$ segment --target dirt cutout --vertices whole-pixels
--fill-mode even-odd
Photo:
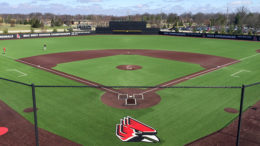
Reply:
[[[229,113],[235,114],[239,112],[239,111],[233,108],[226,108],[223,110]]]
[[[26,113],[30,113],[34,111],[32,107],[24,109],[25,114]],[[38,109],[39,108],[35,109],[38,110]]]
[[[3,146],[33,146],[37,144],[35,142],[34,125],[32,124],[12,109],[2,101],[0,99],[0,127],[7,127],[10,131],[4,135],[0,136],[0,145]],[[61,137],[51,133],[39,128],[39,145],[46,146],[81,146],[78,144]]]

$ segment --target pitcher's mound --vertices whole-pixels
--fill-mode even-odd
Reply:
[[[117,68],[121,70],[137,70],[142,69],[142,67],[137,65],[120,65],[115,68]]]

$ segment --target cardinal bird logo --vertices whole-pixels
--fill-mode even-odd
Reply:
[[[145,124],[139,121],[128,116],[129,117],[124,117],[124,118],[120,120],[120,124],[117,124],[116,127],[116,135],[121,141],[128,142],[146,142],[155,143],[160,141],[158,137],[156,136],[157,132],[156,130]]]

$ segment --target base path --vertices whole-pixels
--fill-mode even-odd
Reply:
[[[16,60],[18,61],[22,61],[36,65],[39,65],[46,68],[52,68],[56,66],[58,64],[70,62],[97,58],[104,57],[119,55],[139,55],[157,58],[172,60],[190,63],[197,64],[198,64],[207,69],[223,65],[232,62],[236,61],[236,60],[228,58],[210,55],[196,53],[182,52],[171,51],[161,50],[153,50],[121,49],[115,49],[111,50],[94,50],[78,51],[59,53],[49,54],[29,57],[27,58],[23,58]]]
[[[3,146],[33,146],[37,144],[35,142],[34,125],[32,124],[12,109],[2,101],[0,99],[0,126],[7,127],[9,131],[4,135],[0,136],[0,145]],[[39,128],[39,145],[46,146],[80,146],[80,144],[75,143],[66,139],[51,133]]]
[[[107,88],[102,85],[98,83],[75,76],[53,69],[52,68],[61,63],[65,63],[70,62],[91,59],[119,55],[138,55],[151,57],[170,60],[183,62],[201,65],[205,70],[198,72],[176,79],[162,83],[156,86],[165,87],[169,87],[193,78],[216,70],[233,64],[239,62],[238,60],[222,57],[210,55],[194,53],[182,52],[171,51],[161,50],[148,50],[126,49],[112,49],[110,50],[93,50],[79,51],[59,53],[49,54],[18,59],[17,61],[58,75],[80,82],[87,85],[94,86],[102,86],[98,89],[100,89],[107,92],[105,97],[102,95],[102,100],[105,104],[109,105],[106,101],[111,98],[112,95],[121,94],[130,94],[134,89],[124,90],[120,90],[111,88]],[[164,88],[152,88],[154,89],[139,90],[134,94],[143,94],[144,98],[149,96],[149,101],[154,102],[149,105],[151,106],[156,104],[153,103],[158,103],[156,99],[155,92]],[[130,108],[128,107],[123,107],[131,109],[133,107],[139,108],[142,107],[150,107],[148,106],[140,106],[145,103],[140,102],[140,104],[135,105]],[[120,102],[117,103],[121,105],[114,105],[113,107],[122,107]],[[106,96],[109,99],[105,99]],[[117,96],[114,97],[117,98]]]

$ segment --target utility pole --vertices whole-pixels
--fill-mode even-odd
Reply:
[[[128,17],[127,21],[130,21],[130,13],[128,8],[127,13],[127,17]]]
[[[227,4],[226,17],[226,25],[229,24],[229,11],[228,2]]]
[[[160,24],[160,28],[164,27],[162,26],[163,18],[162,19],[163,15],[162,8],[161,9],[161,15]]]

